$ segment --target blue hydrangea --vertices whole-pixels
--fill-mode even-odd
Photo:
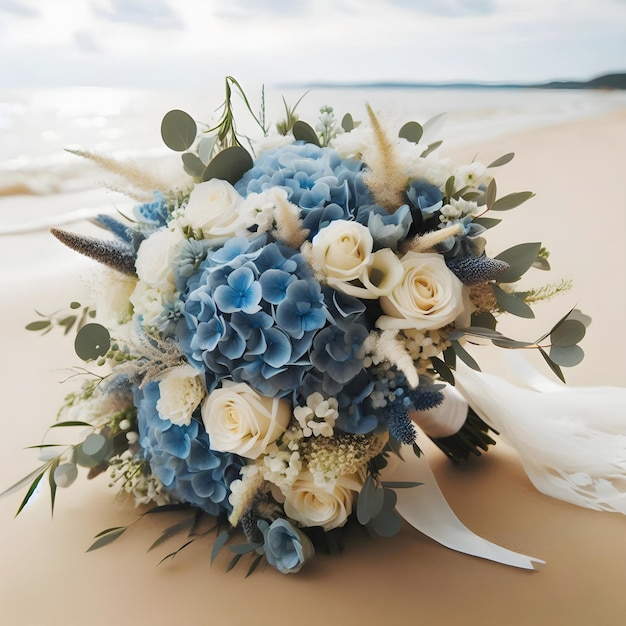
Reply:
[[[137,205],[133,209],[134,216],[141,222],[147,224],[158,227],[166,226],[169,218],[169,212],[167,203],[164,194],[159,191],[153,191],[153,201]]]
[[[301,255],[289,247],[262,236],[250,242],[233,240],[220,249],[209,253],[189,282],[190,286],[182,295],[183,319],[177,330],[181,346],[188,359],[204,371],[208,388],[213,389],[220,379],[227,376],[237,382],[245,382],[264,395],[273,397],[286,395],[298,387],[310,362],[308,352],[316,332],[332,321],[319,284]]]
[[[261,154],[252,167],[234,187],[244,197],[251,193],[260,193],[273,187],[280,187],[286,190],[290,201],[302,208],[302,216],[305,220],[305,227],[310,229],[312,237],[328,221],[340,215],[347,217],[354,214],[359,205],[372,203],[371,196],[363,180],[363,162],[356,160],[342,159],[336,151],[327,147],[322,148],[311,144],[296,143],[292,145],[266,151]],[[318,211],[330,205],[336,205],[327,211]],[[316,215],[307,220],[308,214],[314,211]]]
[[[375,205],[371,206],[365,205],[359,208],[356,217],[356,221],[368,227],[373,239],[375,249],[389,248],[396,251],[400,242],[406,238],[413,220],[409,206],[405,204],[401,206],[391,214],[385,208]]]
[[[229,514],[232,508],[228,500],[230,483],[238,477],[245,460],[235,454],[217,452],[210,449],[209,437],[200,421],[192,419],[189,426],[181,426],[159,417],[156,406],[160,396],[158,382],[149,382],[143,389],[136,389],[134,401],[137,408],[137,419],[140,446],[153,474],[164,484],[165,488],[183,502],[196,506],[212,515]]]

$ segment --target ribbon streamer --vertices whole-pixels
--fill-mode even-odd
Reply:
[[[397,490],[397,499],[396,510],[412,526],[430,538],[451,549],[470,555],[494,561],[503,564],[525,569],[537,569],[536,565],[545,564],[543,560],[511,551],[481,538],[464,526],[451,509],[438,486],[429,464],[424,455],[418,458],[413,452],[410,446],[402,446],[403,461],[392,459],[381,475],[382,481],[393,481],[406,482],[417,481],[423,484],[415,488]]]

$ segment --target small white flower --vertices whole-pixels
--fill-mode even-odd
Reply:
[[[454,172],[455,180],[455,191],[467,186],[473,187],[477,187],[483,180],[487,170],[486,166],[479,162],[474,162],[469,164],[458,166]]]
[[[338,415],[338,404],[335,398],[325,399],[319,392],[315,392],[308,396],[306,402],[306,406],[299,406],[294,408],[294,416],[298,422],[305,437],[316,436],[332,437],[333,433],[333,428]]]
[[[192,415],[194,411],[200,403],[206,394],[197,369],[187,364],[175,368],[166,373],[159,383],[160,396],[156,406],[159,416],[163,419],[168,419],[173,423],[181,426],[190,424]]]

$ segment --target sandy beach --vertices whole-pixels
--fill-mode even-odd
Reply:
[[[376,624],[393,616],[437,624],[520,624],[615,625],[622,623],[626,605],[622,584],[626,576],[626,520],[621,515],[585,510],[537,493],[523,472],[514,451],[500,443],[490,454],[460,469],[450,466],[432,446],[425,446],[443,492],[460,519],[476,533],[496,543],[547,560],[547,564],[538,574],[517,570],[448,551],[406,526],[394,539],[351,538],[343,556],[323,556],[296,577],[284,577],[268,567],[246,580],[243,569],[224,574],[224,557],[209,568],[210,543],[203,539],[170,562],[155,566],[169,550],[145,552],[162,528],[156,520],[146,520],[109,548],[90,554],[83,552],[99,530],[132,522],[137,515],[131,504],[117,505],[102,478],[92,485],[81,479],[68,491],[59,490],[56,513],[51,521],[47,486],[17,519],[13,517],[24,492],[0,499],[0,552],[3,564],[0,585],[0,622],[13,626],[131,623],[158,625],[171,623],[214,624],[228,609],[230,624],[266,623],[266,607],[278,605],[299,624]],[[540,241],[550,250],[551,272],[530,271],[524,283],[533,286],[573,279],[572,292],[535,306],[535,321],[508,317],[500,329],[518,339],[535,340],[574,305],[594,319],[581,345],[586,355],[582,365],[564,371],[569,384],[626,386],[626,334],[621,330],[626,303],[623,252],[626,212],[623,196],[623,168],[626,161],[626,112],[625,108],[596,118],[560,124],[443,152],[459,162],[476,159],[486,164],[505,153],[516,152],[513,162],[496,170],[499,194],[529,190],[537,196],[515,210],[499,215],[505,221],[488,233],[488,253],[492,256],[517,243]],[[3,401],[2,490],[36,467],[36,454],[22,449],[39,442],[68,388],[57,383],[69,375],[65,368],[77,364],[70,340],[57,331],[40,338],[23,327],[35,318],[34,309],[50,313],[88,295],[86,280],[91,263],[66,250],[47,233],[0,237],[1,281],[3,292],[2,337],[6,355],[1,364]],[[499,374],[499,355],[489,346],[471,350],[485,371]],[[18,279],[23,263],[36,270],[38,278],[28,282]],[[528,358],[545,376],[552,376],[540,357],[532,353]],[[165,612],[157,599],[163,596],[173,601]],[[27,196],[16,199],[29,217]],[[110,603],[111,596],[123,599],[123,605]],[[176,540],[166,546],[173,549],[183,542]]]

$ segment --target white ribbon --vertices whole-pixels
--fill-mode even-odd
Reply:
[[[451,509],[438,486],[436,480],[424,455],[418,458],[413,452],[410,446],[402,446],[403,461],[392,459],[381,475],[382,481],[399,482],[418,482],[423,483],[415,488],[396,489],[397,499],[396,510],[412,526],[432,539],[445,546],[456,551],[494,561],[503,564],[525,569],[536,569],[536,565],[545,564],[543,560],[517,553],[492,543],[478,536],[464,526]]]
[[[463,426],[467,418],[468,408],[468,404],[464,397],[452,386],[446,383],[441,391],[444,397],[443,402],[437,406],[426,410],[413,411],[410,416],[413,421],[418,425],[425,434],[432,438],[444,438],[456,434]]]

